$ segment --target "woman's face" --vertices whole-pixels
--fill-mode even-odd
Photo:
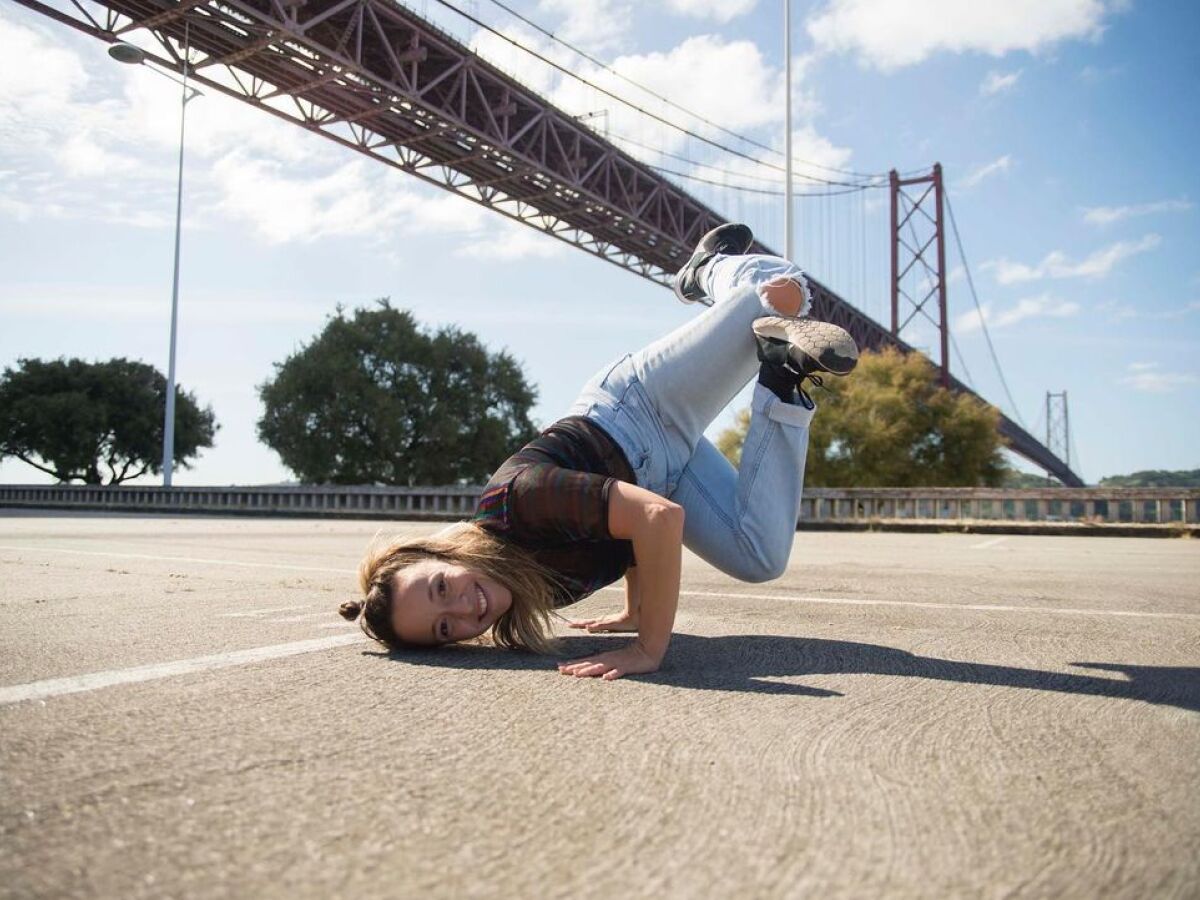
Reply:
[[[399,638],[407,643],[431,645],[467,640],[483,633],[512,607],[512,593],[500,583],[476,570],[440,560],[426,560],[403,569],[396,574],[393,586],[392,627]]]

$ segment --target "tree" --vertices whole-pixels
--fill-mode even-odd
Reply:
[[[1056,479],[1044,474],[1037,474],[1020,471],[1009,467],[1002,477],[1000,486],[1007,488],[1026,489],[1030,488],[1061,487],[1061,483]]]
[[[79,359],[20,359],[16,369],[6,369],[0,379],[0,457],[13,456],[65,483],[77,479],[89,484],[118,484],[144,474],[161,472],[166,378],[149,364],[121,358],[92,364]],[[211,407],[201,409],[194,396],[176,385],[174,463],[185,468],[200,449],[211,447],[217,426]]]
[[[999,412],[977,399],[939,387],[933,366],[922,354],[902,354],[890,347],[880,352],[864,352],[854,373],[846,379],[826,377],[824,389],[813,389],[819,408],[811,427],[805,482],[811,486],[999,486],[1006,469],[1001,453],[1003,441],[998,431]],[[717,446],[736,464],[749,417],[719,437]],[[725,447],[736,448],[736,456]]]
[[[413,316],[382,299],[371,309],[357,309],[348,317],[340,307],[319,335],[276,367],[275,377],[258,387],[265,407],[257,433],[301,480],[310,483],[426,485],[484,481],[507,456],[538,433],[527,415],[536,397],[515,360],[505,352],[490,354],[474,335],[449,326],[430,334],[420,331]]]
[[[744,442],[748,433],[751,415],[749,408],[743,408],[736,413],[734,426],[721,432],[718,436],[715,445],[718,450],[736,467],[740,466],[741,453]]]
[[[1099,485],[1106,487],[1200,487],[1200,469],[1194,470],[1141,470],[1128,475],[1115,475],[1100,479]]]

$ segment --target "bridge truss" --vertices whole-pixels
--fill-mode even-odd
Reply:
[[[189,79],[236,98],[666,286],[703,233],[725,220],[710,208],[478,56],[460,42],[392,0],[75,0],[58,8],[38,0],[16,0],[22,5],[111,44],[143,29],[158,45],[147,57],[159,67],[182,74],[186,64]],[[815,315],[845,327],[865,349],[895,346],[909,353],[913,348],[813,279]],[[1070,485],[1083,484],[1066,465],[1017,424],[1002,415],[1001,429],[1012,449]],[[951,388],[974,393],[951,376]],[[185,31],[190,54],[184,61]],[[757,252],[774,252],[758,243]]]

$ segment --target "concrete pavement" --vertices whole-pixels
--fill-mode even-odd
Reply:
[[[335,615],[336,604],[353,593],[353,568],[378,523],[6,514],[0,529],[0,897],[807,896],[1198,896],[1200,889],[1200,544],[1193,540],[800,532],[786,577],[766,585],[739,584],[686,555],[677,632],[662,672],[608,683],[559,676],[552,660],[479,647],[386,656]],[[627,640],[564,632],[567,658]],[[581,617],[616,607],[620,593],[609,589],[563,612]],[[438,526],[397,523],[385,529],[415,534]]]

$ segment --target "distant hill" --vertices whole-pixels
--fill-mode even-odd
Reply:
[[[1200,469],[1175,471],[1155,470],[1140,471],[1127,475],[1109,476],[1100,480],[1100,486],[1109,487],[1200,487]]]
[[[1062,487],[1061,483],[1057,479],[1041,474],[1035,474],[1009,469],[1004,475],[1002,486],[1008,488],[1031,488]]]

